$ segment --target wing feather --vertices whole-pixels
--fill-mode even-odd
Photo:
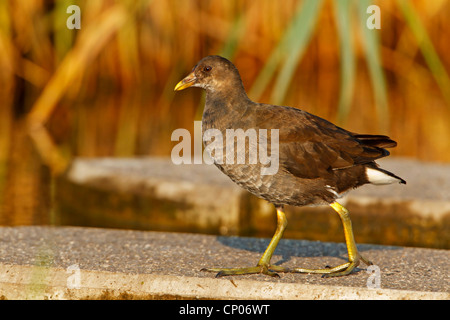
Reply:
[[[257,126],[261,128],[268,122],[263,119],[270,119],[271,126],[275,124],[279,126],[280,158],[280,167],[291,174],[304,178],[314,179],[329,174],[333,171],[352,167],[358,165],[371,163],[375,160],[389,155],[388,151],[383,148],[395,147],[397,143],[386,136],[381,135],[356,134],[339,127],[326,120],[301,110],[287,107],[273,109],[271,105],[262,105],[257,122]]]

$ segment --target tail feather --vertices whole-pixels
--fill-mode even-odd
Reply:
[[[354,137],[359,140],[365,145],[372,147],[385,148],[392,148],[397,146],[397,142],[384,135],[380,135],[358,134],[353,134]]]
[[[370,166],[372,167],[366,167],[366,175],[369,182],[376,185],[380,185],[396,183],[396,182],[402,184],[406,184],[406,181],[398,176],[388,171],[375,166]]]

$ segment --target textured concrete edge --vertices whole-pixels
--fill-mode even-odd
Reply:
[[[370,300],[382,299],[409,300],[429,299],[444,300],[450,299],[450,294],[443,292],[422,292],[401,290],[357,288],[351,287],[264,282],[251,280],[234,280],[230,278],[217,279],[213,278],[202,278],[168,275],[142,274],[131,274],[86,270],[79,270],[79,282],[72,282],[74,274],[71,270],[58,268],[34,266],[10,265],[0,264],[0,299],[16,300],[23,299],[52,299],[59,300],[70,299],[74,300],[87,299],[240,299],[279,300],[283,299],[332,300],[351,300],[355,299]]]

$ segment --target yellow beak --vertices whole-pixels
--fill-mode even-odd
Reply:
[[[182,80],[175,86],[174,91],[179,91],[187,88],[195,84],[195,83],[197,79],[194,74],[194,72],[191,72],[189,75]]]

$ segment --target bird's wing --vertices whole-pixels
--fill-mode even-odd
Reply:
[[[257,125],[261,127],[270,122],[272,128],[279,127],[279,164],[282,169],[298,177],[313,179],[335,170],[348,168],[360,164],[370,163],[377,159],[387,156],[389,152],[383,148],[395,146],[395,142],[384,136],[360,135],[352,133],[333,124],[321,118],[301,110],[287,107],[262,108],[258,118],[261,122]]]

